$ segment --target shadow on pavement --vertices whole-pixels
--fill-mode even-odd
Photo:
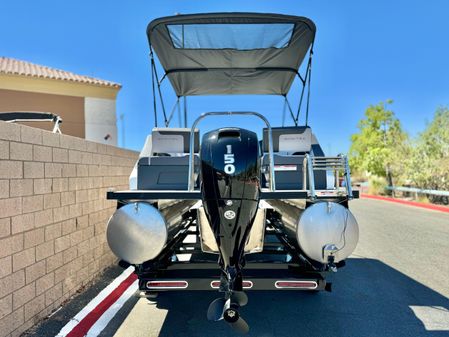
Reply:
[[[322,292],[318,293],[280,291],[256,292],[248,292],[249,304],[241,309],[241,313],[250,326],[249,336],[417,336],[449,336],[449,331],[428,331],[409,306],[439,306],[449,310],[449,300],[445,297],[381,262],[373,259],[349,259],[346,267],[333,276],[333,293]],[[179,292],[177,293],[163,293],[158,297],[157,307],[168,311],[159,336],[236,336],[225,322],[207,322],[206,313],[209,303],[220,295],[214,292]]]

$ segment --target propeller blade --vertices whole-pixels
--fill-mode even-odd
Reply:
[[[234,303],[238,304],[240,306],[245,306],[248,302],[248,296],[242,291],[234,291],[231,296],[231,302]]]
[[[239,317],[237,321],[233,323],[228,323],[233,329],[239,333],[243,334],[247,334],[249,331],[249,326],[245,320],[241,317]]]
[[[218,321],[223,318],[223,313],[224,307],[226,303],[226,299],[222,298],[218,298],[213,301],[209,306],[207,313],[207,319],[211,321]]]

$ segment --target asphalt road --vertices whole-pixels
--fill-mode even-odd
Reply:
[[[449,336],[449,214],[382,201],[364,199],[351,202],[350,206],[359,222],[360,228],[360,238],[359,245],[345,268],[339,270],[333,277],[333,292],[308,293],[304,292],[248,292],[249,302],[240,312],[251,327],[250,336]],[[236,336],[224,322],[211,323],[206,320],[206,311],[209,303],[218,296],[212,292],[193,292],[189,293],[164,293],[156,303],[143,299],[132,298],[122,309],[100,336],[130,337],[139,336]]]

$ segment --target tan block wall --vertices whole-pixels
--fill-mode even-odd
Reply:
[[[127,189],[129,175],[139,153],[64,135],[59,135],[31,127],[0,122],[0,336],[17,336],[56,309],[79,289],[90,282],[116,259],[110,251],[106,241],[105,230],[108,219],[115,209],[115,202],[104,199],[108,188]]]

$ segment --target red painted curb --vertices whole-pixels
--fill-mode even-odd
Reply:
[[[427,204],[423,203],[392,198],[374,195],[365,194],[361,194],[361,198],[366,198],[379,200],[393,202],[406,205],[422,208],[449,213],[449,207],[431,204]]]
[[[68,337],[82,337],[86,335],[89,330],[95,323],[111,305],[115,303],[118,299],[128,288],[137,278],[136,274],[132,273],[115,289],[87,315],[65,336]]]

